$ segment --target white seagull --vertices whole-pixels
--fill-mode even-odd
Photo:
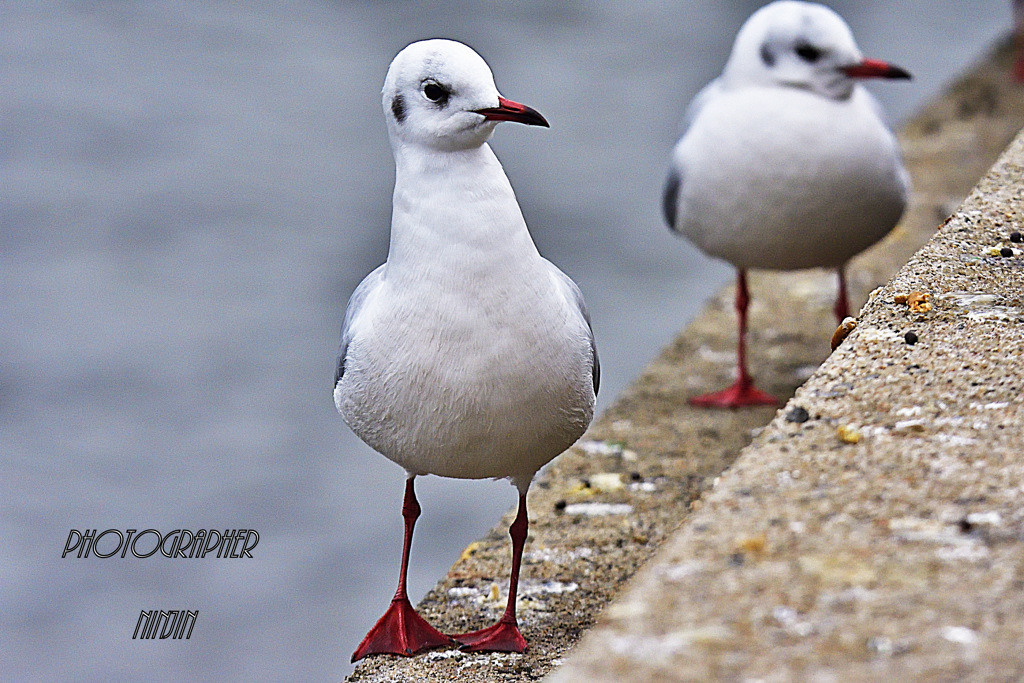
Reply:
[[[848,315],[844,266],[849,259],[884,237],[898,222],[907,201],[909,182],[896,139],[882,119],[877,101],[855,80],[865,78],[911,78],[905,70],[881,61],[863,58],[845,21],[831,9],[812,3],[783,0],[758,9],[741,27],[722,75],[700,91],[688,108],[685,133],[674,148],[663,196],[663,213],[668,225],[709,255],[728,261],[737,268],[738,378],[729,389],[689,399],[693,405],[728,407],[777,403],[775,398],[756,389],[745,363],[746,310],[749,297],[745,271],[750,268],[789,270],[816,267],[837,268],[839,291],[834,312],[840,321]]]
[[[436,39],[412,43],[395,56],[383,84],[383,106],[396,167],[390,247],[386,263],[371,272],[353,292],[345,314],[334,393],[337,409],[360,439],[408,471],[404,503],[405,534],[398,590],[389,608],[354,652],[352,661],[377,653],[408,655],[457,642],[470,651],[526,651],[526,642],[518,630],[515,608],[520,562],[528,528],[526,494],[535,472],[578,440],[592,419],[599,379],[599,364],[592,330],[580,290],[569,278],[537,252],[504,169],[487,143],[499,120],[547,127],[547,121],[535,110],[500,96],[487,63],[473,49],[454,41]],[[507,609],[497,624],[481,631],[449,637],[432,628],[410,605],[405,586],[413,528],[420,511],[414,492],[414,477],[427,474],[459,478],[508,478],[519,489],[519,513],[510,528],[513,555]]]

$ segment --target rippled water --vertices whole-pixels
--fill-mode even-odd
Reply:
[[[657,212],[662,176],[684,104],[723,65],[735,30],[760,2],[671,2],[667,3],[296,2],[292,3],[86,2],[0,3],[0,256],[3,287],[0,398],[2,635],[0,657],[11,680],[337,680],[349,670],[349,653],[392,596],[400,549],[402,471],[358,442],[335,413],[330,394],[339,325],[348,293],[386,254],[393,169],[379,102],[380,84],[391,57],[412,39],[445,35],[472,44],[490,61],[503,94],[536,107],[552,122],[551,131],[503,125],[494,140],[541,251],[579,282],[589,303],[604,365],[601,404],[605,406],[731,273],[667,233]],[[916,80],[873,87],[896,122],[904,118],[1010,25],[1009,2],[973,3],[970,12],[922,0],[902,0],[866,8],[862,2],[833,3],[850,21],[866,54],[891,60],[915,72]],[[516,498],[507,483],[418,480],[423,511],[413,555],[412,594],[421,596],[468,542],[481,535]],[[258,529],[254,559],[60,559],[70,529]],[[200,610],[190,641],[132,641],[132,633],[142,609]]]

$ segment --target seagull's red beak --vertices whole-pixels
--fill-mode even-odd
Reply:
[[[531,125],[550,127],[545,118],[538,112],[530,107],[499,96],[499,107],[475,110],[475,112],[483,116],[488,120],[501,121],[511,121]]]
[[[841,69],[850,77],[858,78],[912,79],[911,74],[903,68],[890,64],[884,61],[871,59],[866,59],[859,63]]]

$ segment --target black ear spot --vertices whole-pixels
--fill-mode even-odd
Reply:
[[[766,66],[770,67],[774,66],[776,59],[774,54],[768,44],[765,43],[760,46],[760,57],[762,61]]]
[[[391,111],[398,123],[402,123],[406,117],[405,102],[401,95],[396,95],[391,102]]]

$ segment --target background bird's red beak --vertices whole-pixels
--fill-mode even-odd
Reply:
[[[853,78],[876,78],[899,79],[912,79],[911,74],[903,68],[890,64],[884,61],[871,59],[866,59],[861,62],[842,69],[849,76]]]
[[[499,107],[474,110],[479,114],[483,115],[487,120],[520,122],[524,124],[550,127],[545,118],[538,112],[530,107],[499,96]]]

